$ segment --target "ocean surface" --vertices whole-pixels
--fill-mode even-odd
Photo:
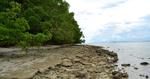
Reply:
[[[150,79],[150,65],[144,66],[139,63],[143,62],[147,62],[150,63],[150,42],[113,42],[111,43],[103,43],[91,44],[93,45],[102,46],[106,49],[111,50],[109,51],[113,51],[117,53],[118,53],[119,61],[116,63],[120,69],[124,69],[129,75],[129,79]],[[131,66],[129,67],[122,67],[121,64],[131,64]],[[149,76],[149,78],[144,77],[146,76]],[[139,69],[134,69],[137,68]]]

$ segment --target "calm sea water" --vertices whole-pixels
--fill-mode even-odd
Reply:
[[[144,66],[140,65],[141,62],[146,62],[150,63],[150,42],[117,42],[113,43],[105,43],[93,44],[96,45],[105,47],[105,49],[108,49],[117,53],[118,53],[119,61],[117,63],[119,68],[124,68],[125,71],[128,72],[129,76],[129,79],[146,79],[146,78],[144,77],[139,76],[142,75],[148,75],[149,77],[149,78],[147,78],[148,79],[150,79],[150,71],[150,65]],[[121,64],[131,64],[131,66],[129,67],[122,67]],[[139,69],[134,69],[136,67]]]

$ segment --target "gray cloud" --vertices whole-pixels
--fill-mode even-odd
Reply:
[[[116,7],[128,1],[126,0],[122,0],[124,1],[120,1],[115,3],[111,3],[102,7],[102,9],[104,9]]]
[[[67,1],[71,4],[70,11],[76,12],[75,13],[75,18],[82,29],[85,36],[86,42],[89,43],[94,41],[97,42],[103,41],[122,40],[131,40],[130,38],[137,40],[140,39],[148,39],[149,35],[150,36],[149,32],[150,28],[149,29],[150,17],[150,9],[149,11],[150,4],[149,6],[150,0],[65,0]]]

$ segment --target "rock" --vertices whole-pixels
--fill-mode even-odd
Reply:
[[[100,57],[102,54],[102,48],[101,50],[100,48],[96,50],[96,52]]]
[[[117,75],[114,75],[112,79],[120,79],[122,78],[118,75],[120,74],[115,74]]]
[[[112,52],[114,51],[111,52],[107,50],[104,50],[104,52],[110,56],[115,57],[119,56],[117,54],[117,53]]]
[[[17,78],[15,77],[8,77],[4,75],[7,78],[1,78],[1,77],[4,73],[2,73],[1,68],[2,70],[4,65],[5,67],[4,68],[8,70],[12,70],[12,72],[10,74],[15,71],[14,70],[14,67],[16,67],[17,71],[17,73],[10,75],[13,76],[17,76],[17,74],[19,78],[16,79],[30,79],[28,78],[35,79],[122,79],[122,77],[126,77],[128,76],[127,74],[118,72],[119,71],[114,72],[112,71],[116,69],[117,68],[113,65],[116,64],[112,61],[117,61],[118,59],[117,55],[116,53],[105,50],[99,47],[85,46],[87,45],[83,46],[82,45],[80,46],[71,46],[67,47],[63,46],[57,46],[60,48],[54,48],[56,49],[50,48],[49,48],[46,50],[42,49],[41,51],[44,53],[36,53],[40,55],[36,57],[35,55],[33,60],[33,56],[29,56],[19,59],[14,58],[8,59],[11,61],[4,61],[0,59],[2,63],[0,69],[0,75],[0,79],[8,79]],[[12,63],[10,62],[14,62],[11,64],[6,64],[5,62]],[[43,56],[39,58],[39,57],[41,54]],[[13,66],[13,63],[17,63],[15,64]],[[22,77],[22,75],[24,76],[25,74],[25,77]],[[26,71],[25,73],[22,71]],[[6,73],[7,75],[8,74],[10,73]],[[31,53],[27,54],[30,55],[30,54]],[[13,61],[16,60],[18,61]],[[22,73],[21,75],[19,74]],[[20,70],[21,68],[21,72]],[[113,77],[112,75],[113,73]]]
[[[145,76],[146,78],[147,79],[150,77],[148,75]]]
[[[118,65],[116,64],[113,66],[118,67]]]
[[[139,64],[144,65],[149,65],[149,63],[147,62],[142,62]]]
[[[107,61],[110,63],[113,63],[118,61],[118,57],[107,57]]]
[[[72,61],[76,62],[80,62],[81,60],[77,58],[76,58]]]
[[[63,59],[63,60],[61,64],[62,66],[69,67],[73,65],[70,59]]]
[[[117,56],[115,57],[114,58],[113,62],[117,62],[118,61],[118,57]]]
[[[138,76],[143,77],[145,76],[141,74]]]
[[[118,71],[114,71],[113,73],[112,71],[113,79],[117,79],[128,78],[128,74],[126,73],[122,73]]]
[[[113,71],[112,74],[113,75],[115,75],[120,72],[117,71]]]
[[[137,70],[139,68],[135,67],[133,68]]]
[[[144,77],[147,79],[150,77],[148,75],[144,75],[140,74],[139,76]]]
[[[74,73],[76,78],[81,79],[86,79],[87,77],[86,72],[80,71],[78,72],[76,72]]]
[[[113,57],[117,57],[118,56],[117,53],[111,52],[108,54]]]
[[[126,73],[122,73],[122,77],[127,78],[128,78],[128,74]]]
[[[131,65],[129,64],[121,64],[121,66],[128,67]]]

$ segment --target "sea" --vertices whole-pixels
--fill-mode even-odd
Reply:
[[[127,72],[129,76],[129,78],[128,79],[150,79],[150,64],[148,65],[143,65],[139,64],[142,62],[146,62],[150,63],[150,42],[104,42],[106,43],[101,43],[93,44],[91,45],[102,46],[105,48],[103,49],[108,49],[108,50],[116,52],[118,55],[119,60],[118,61],[116,64],[118,65],[118,68],[124,70],[124,72]],[[128,67],[124,67],[120,65],[122,64],[130,64],[130,66]],[[147,78],[146,77],[147,75]]]

